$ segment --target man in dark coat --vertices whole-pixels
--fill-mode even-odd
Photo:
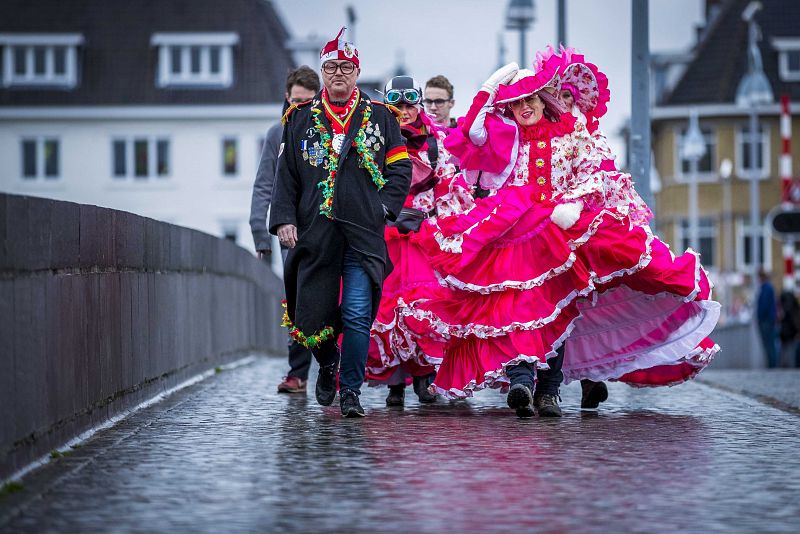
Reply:
[[[409,189],[411,166],[396,116],[384,105],[372,102],[357,89],[356,81],[360,72],[357,49],[341,38],[343,28],[337,37],[326,45],[321,54],[323,89],[311,102],[290,108],[286,115],[269,228],[290,251],[285,264],[284,277],[287,300],[286,324],[293,338],[311,349],[320,365],[316,389],[317,401],[323,405],[331,405],[336,393],[336,373],[341,361],[339,381],[341,412],[346,417],[364,416],[358,397],[364,380],[371,325],[377,312],[383,280],[391,270],[384,234],[385,219],[394,220],[400,212]],[[343,335],[341,359],[336,342],[340,331]]]
[[[283,126],[280,121],[269,128],[267,132],[253,188],[251,207],[250,223],[255,246],[259,258],[271,262],[271,237],[267,228],[267,217],[272,198],[272,193],[277,170],[278,153],[282,137]],[[312,356],[307,348],[290,339],[288,358],[290,369],[277,388],[279,393],[305,393]],[[320,81],[316,72],[304,65],[289,73],[286,84],[286,107],[308,101],[320,90]],[[281,247],[282,258],[285,263],[288,249]]]

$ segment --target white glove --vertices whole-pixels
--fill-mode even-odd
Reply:
[[[573,226],[580,216],[582,209],[582,202],[577,201],[575,202],[564,203],[556,205],[550,217],[552,221],[562,229],[566,230]]]
[[[512,62],[500,68],[491,75],[482,86],[481,90],[486,92],[490,95],[485,104],[477,115],[469,130],[469,137],[472,143],[478,146],[482,146],[487,142],[488,134],[484,126],[486,114],[493,109],[492,106],[499,85],[510,81],[516,74],[519,70],[518,63]]]
[[[482,85],[481,89],[487,92],[491,95],[490,100],[487,104],[491,104],[499,85],[509,82],[516,74],[520,70],[519,66],[516,62],[512,62],[496,70]]]

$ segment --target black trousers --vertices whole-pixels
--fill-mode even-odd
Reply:
[[[563,381],[563,377],[562,368],[564,356],[564,348],[563,345],[557,350],[557,355],[547,360],[550,370],[538,370],[538,380],[535,389],[536,395],[558,395],[560,386]],[[508,367],[506,372],[511,382],[511,385],[520,384],[526,385],[533,390],[534,388],[534,371],[532,366],[526,361],[512,367]]]
[[[311,351],[298,343],[292,341],[289,345],[289,355],[288,357],[290,369],[288,376],[299,378],[303,380],[307,380],[312,359],[312,355]]]

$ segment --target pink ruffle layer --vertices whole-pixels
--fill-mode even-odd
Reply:
[[[401,311],[406,327],[413,332],[434,332],[449,339],[433,389],[450,397],[463,397],[485,387],[502,387],[506,382],[504,368],[524,360],[542,366],[566,342],[563,370],[566,383],[573,379],[618,380],[637,386],[672,385],[690,378],[709,363],[719,348],[707,338],[719,318],[719,305],[709,300],[711,285],[694,252],[674,258],[667,246],[652,235],[647,227],[634,226],[628,217],[611,210],[584,210],[578,222],[565,232],[549,220],[554,205],[533,202],[534,186],[508,187],[476,203],[476,207],[465,215],[439,219],[439,234],[426,233],[412,238],[423,249],[448,293],[435,299],[421,300]]]
[[[437,297],[447,290],[439,284],[434,272],[418,244],[412,241],[411,235],[432,233],[433,227],[426,222],[416,234],[401,234],[393,227],[386,227],[385,236],[389,253],[394,269],[384,282],[383,291],[378,313],[371,330],[371,340],[367,364],[367,379],[374,383],[388,380],[400,366],[412,376],[424,376],[434,372],[437,365],[441,363],[445,340],[432,330],[420,326],[413,332],[406,326],[404,312],[409,305],[419,301]]]

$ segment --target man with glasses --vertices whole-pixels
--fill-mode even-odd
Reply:
[[[271,237],[267,228],[267,216],[272,198],[273,187],[277,171],[278,153],[283,130],[283,126],[280,121],[270,127],[266,135],[252,193],[250,221],[251,229],[258,257],[271,263]],[[278,393],[305,393],[311,361],[311,354],[309,350],[298,343],[289,341],[289,360],[290,370],[278,386]],[[309,101],[320,90],[320,78],[314,70],[304,65],[293,71],[286,78],[285,109],[290,105]],[[281,252],[284,262],[289,249],[281,247]]]
[[[354,45],[342,39],[343,27],[338,36],[324,46],[320,54],[323,88],[310,102],[291,107],[286,115],[269,229],[290,250],[285,263],[284,278],[287,300],[284,322],[294,340],[311,349],[320,366],[315,392],[318,403],[325,406],[332,404],[336,394],[336,375],[339,370],[340,407],[343,417],[364,417],[364,411],[359,402],[360,388],[364,381],[371,326],[377,312],[383,281],[392,268],[384,238],[385,220],[396,220],[408,192],[411,176],[411,165],[396,117],[385,105],[373,102],[357,88],[356,81],[360,73],[358,52]],[[342,336],[341,357],[336,343],[340,332]]]
[[[453,91],[453,86],[445,76],[441,75],[437,75],[428,80],[425,87],[423,102],[426,112],[434,117],[434,121],[441,126],[452,128],[456,128],[456,120],[450,117],[451,110],[454,106]]]

